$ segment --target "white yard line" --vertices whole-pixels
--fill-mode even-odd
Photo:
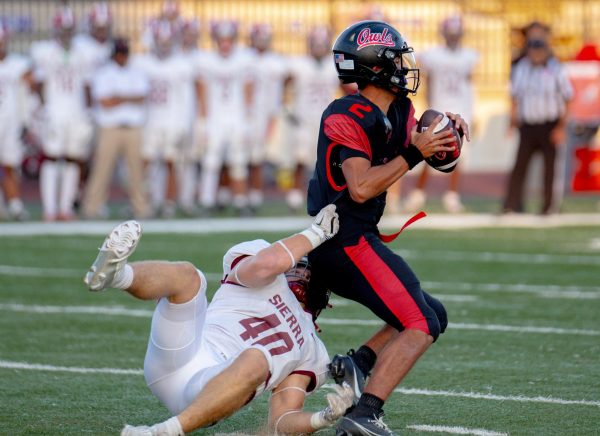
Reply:
[[[152,310],[139,309],[129,309],[118,306],[59,306],[37,305],[27,305],[12,303],[4,303],[0,305],[0,311],[20,312],[46,314],[94,314],[114,316],[151,317],[153,312]],[[583,329],[572,329],[542,326],[518,326],[491,324],[461,323],[449,323],[448,329],[453,330],[478,330],[500,332],[551,334],[569,335],[600,336],[600,331]],[[350,326],[354,325],[363,326],[381,326],[383,321],[375,319],[354,319],[332,318],[325,317],[319,318],[318,323],[322,325],[343,326]]]
[[[484,429],[478,429],[452,426],[430,425],[416,425],[408,425],[406,428],[423,432],[438,432],[445,433],[466,435],[485,436],[507,436],[509,433],[493,431]]]
[[[532,403],[540,403],[566,405],[579,405],[600,407],[600,401],[592,400],[569,400],[552,397],[538,396],[534,397],[506,395],[500,395],[472,392],[460,392],[454,391],[436,390],[409,388],[397,388],[393,392],[410,395],[436,396],[475,399],[479,399],[499,401],[510,401]]]
[[[139,369],[100,368],[69,367],[40,364],[33,364],[25,362],[15,362],[3,360],[0,360],[0,368],[8,369],[31,370],[57,372],[82,373],[86,374],[93,373],[125,375],[143,375],[143,370]]]
[[[471,292],[483,291],[488,292],[504,292],[527,293],[535,294],[543,298],[564,299],[600,299],[600,287],[574,286],[546,285],[510,284],[492,283],[466,283],[423,281],[422,285],[425,290]],[[0,265],[0,275],[34,277],[83,277],[86,271],[75,269],[44,267],[28,267],[9,265]],[[464,302],[472,302],[476,300],[476,296],[448,294],[440,294],[441,298],[447,301]],[[206,278],[210,281],[219,281],[223,275],[219,273],[205,273]]]
[[[564,214],[542,217],[535,215],[507,216],[497,216],[490,214],[468,214],[452,216],[445,214],[433,214],[415,224],[414,229],[460,229],[483,228],[546,228],[568,226],[600,226],[600,214],[588,213],[590,214]],[[141,221],[145,233],[175,233],[198,234],[245,232],[286,232],[297,231],[305,227],[311,222],[311,217],[285,217],[247,218],[241,219],[233,218],[165,220],[155,220]],[[48,223],[36,222],[14,223],[0,223],[0,236],[70,235],[105,235],[121,221],[77,221],[66,223]],[[397,230],[409,219],[411,215],[400,215],[391,217],[385,216],[379,225],[382,230]]]
[[[406,395],[419,395],[430,396],[453,397],[489,400],[555,404],[564,405],[575,405],[600,407],[600,401],[590,400],[569,400],[552,397],[547,397],[541,396],[533,397],[506,395],[498,395],[470,392],[462,392],[409,388],[396,388],[394,392]],[[92,374],[97,373],[103,374],[126,375],[143,375],[143,369],[100,368],[96,368],[57,366],[45,364],[35,364],[27,362],[19,362],[4,360],[0,360],[0,368],[9,369],[76,373]],[[333,387],[329,383],[323,387]]]
[[[531,264],[586,265],[600,265],[600,256],[594,255],[541,254],[537,253],[486,252],[472,251],[452,251],[441,250],[437,251],[425,250],[411,250],[399,249],[394,252],[408,259],[419,260],[434,260],[448,262],[502,263],[517,264]]]
[[[30,267],[6,265],[0,265],[0,275],[19,276],[51,277],[67,277],[82,276],[86,272],[76,269],[55,268],[43,267]]]

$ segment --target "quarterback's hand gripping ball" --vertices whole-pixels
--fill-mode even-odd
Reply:
[[[443,131],[447,131],[454,136],[456,145],[455,150],[451,152],[442,151],[438,152],[427,158],[425,160],[430,166],[439,171],[448,173],[454,170],[458,162],[460,156],[462,145],[462,136],[456,128],[454,121],[444,114],[438,111],[432,109],[428,109],[423,114],[417,124],[417,132],[423,132],[428,128],[437,117],[442,116],[442,119],[434,128],[433,134]]]

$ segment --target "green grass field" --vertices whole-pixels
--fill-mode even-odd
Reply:
[[[422,280],[424,288],[445,302],[451,323],[447,332],[433,345],[386,404],[386,422],[400,434],[419,434],[444,428],[453,433],[493,435],[600,435],[600,228],[523,229],[479,229],[458,231],[420,230],[415,225],[391,245],[406,257]],[[118,434],[124,423],[149,424],[168,418],[168,412],[153,398],[139,373],[121,373],[117,370],[142,368],[153,302],[138,302],[116,290],[93,294],[86,291],[81,280],[103,238],[99,236],[55,236],[17,237],[1,236],[0,245],[0,434],[97,435]],[[257,234],[242,233],[210,235],[145,234],[132,260],[153,259],[190,260],[210,275],[209,289],[216,289],[222,255],[231,244],[258,236],[273,240],[286,235],[281,233]],[[334,308],[322,314],[322,337],[332,355],[360,345],[377,327],[373,316],[363,307],[334,297]],[[203,433],[259,433],[266,421],[266,394],[231,418]],[[323,407],[325,389],[308,398],[308,405],[315,409]],[[89,368],[109,368],[103,372],[92,372]],[[332,319],[347,320],[336,325]]]

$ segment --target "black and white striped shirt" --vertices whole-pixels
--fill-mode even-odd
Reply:
[[[556,58],[550,58],[544,65],[533,65],[526,56],[518,62],[514,67],[511,79],[511,96],[517,100],[520,121],[527,124],[539,124],[558,120],[564,114],[566,107],[566,102],[573,97],[573,89],[563,67]]]

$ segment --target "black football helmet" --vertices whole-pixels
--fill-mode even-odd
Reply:
[[[286,272],[286,276],[290,290],[292,291],[299,302],[304,305],[304,310],[311,313],[314,322],[323,309],[327,307],[330,295],[330,291],[319,285],[311,278],[311,266],[306,255],[298,261],[296,265]]]
[[[419,69],[417,68],[413,50],[399,32],[390,25],[381,21],[368,21],[356,22],[339,35],[333,46],[334,63],[340,79],[345,83],[358,83],[360,88],[369,83],[398,95],[416,92],[419,85]]]

